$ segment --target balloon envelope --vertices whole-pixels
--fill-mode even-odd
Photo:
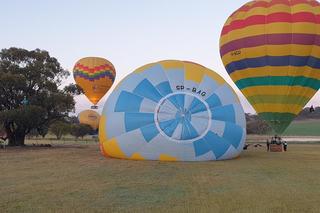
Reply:
[[[218,74],[200,65],[190,62],[170,60],[146,65],[138,69],[121,81],[106,101],[101,118],[99,130],[99,137],[103,152],[108,156],[119,158],[176,161],[196,161],[229,159],[238,156],[242,150],[246,134],[244,112],[234,91]]]
[[[320,86],[320,46],[320,6],[317,1],[309,0],[256,0],[246,4],[236,11],[229,17],[224,26],[221,34],[220,43],[220,53],[224,64],[228,73],[238,87],[260,116],[271,124],[276,133],[282,133],[294,118],[302,109],[318,90]]]
[[[115,69],[111,62],[103,58],[95,57],[87,57],[79,60],[75,65],[73,70],[74,78],[76,82],[84,91],[84,93],[91,102],[96,105],[99,101],[106,93],[111,87],[115,79],[116,74]]]
[[[98,113],[92,110],[85,110],[78,114],[79,122],[82,124],[87,124],[91,126],[94,130],[98,129],[99,126],[100,116]]]

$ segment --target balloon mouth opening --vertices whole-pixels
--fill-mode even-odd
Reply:
[[[202,138],[207,134],[210,129],[211,123],[211,112],[210,108],[207,103],[195,95],[191,93],[183,92],[177,92],[168,95],[162,98],[159,102],[155,109],[154,118],[156,126],[161,135],[167,138],[168,140],[180,143],[189,143],[193,142]]]

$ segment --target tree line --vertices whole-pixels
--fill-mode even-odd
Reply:
[[[86,124],[73,123],[69,123],[62,121],[56,121],[50,126],[49,131],[52,134],[56,136],[57,140],[59,140],[64,136],[69,134],[73,136],[77,139],[80,137],[82,138],[87,135],[97,134],[96,130],[93,130],[91,126]]]
[[[2,49],[0,52],[0,133],[0,138],[8,140],[8,146],[24,146],[26,135],[32,131],[36,131],[42,136],[54,122],[65,120],[74,109],[75,105],[74,96],[82,93],[82,89],[73,84],[62,87],[62,83],[70,74],[67,70],[63,69],[57,59],[44,50],[36,49],[31,51],[20,48],[13,47],[8,49]]]
[[[44,50],[37,49],[29,51],[21,48],[12,47],[0,50],[0,139],[8,141],[9,146],[24,146],[26,135],[38,135],[45,136],[50,130],[58,139],[67,134],[74,135],[76,138],[85,136],[82,134],[90,134],[88,126],[76,124],[70,120],[74,119],[68,115],[75,111],[75,105],[74,96],[83,93],[82,89],[73,84],[62,87],[62,83],[70,74],[67,70],[63,69],[57,59]],[[256,115],[246,114],[247,130],[247,134],[265,134],[271,131],[270,126]],[[313,111],[306,107],[295,119],[320,119],[320,108],[316,107]]]

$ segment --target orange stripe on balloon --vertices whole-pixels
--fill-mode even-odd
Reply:
[[[319,6],[320,4],[316,1],[297,0],[290,0],[292,1],[284,0],[275,0],[271,1],[258,1],[246,4],[235,12],[234,14],[238,12],[247,12],[254,8],[260,7],[264,8],[268,8],[278,4],[286,5],[287,6],[291,6],[289,7],[299,4],[307,4],[313,6]]]

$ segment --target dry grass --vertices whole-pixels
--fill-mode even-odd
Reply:
[[[285,153],[267,153],[264,148],[252,148],[243,152],[240,158],[235,160],[216,162],[186,163],[176,163],[120,160],[114,159],[105,159],[99,152],[97,144],[66,145],[49,148],[11,148],[0,152],[0,212],[320,212],[320,144],[296,145],[289,145],[289,151]]]

